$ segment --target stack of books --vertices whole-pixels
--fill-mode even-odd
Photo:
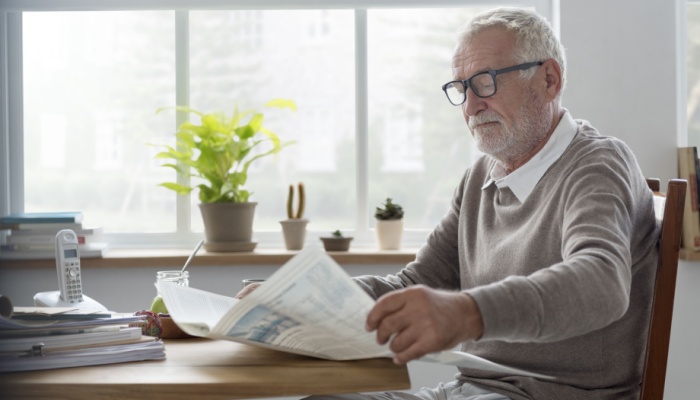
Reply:
[[[15,307],[15,312],[9,317],[0,317],[0,373],[85,366],[148,360],[165,360],[165,351],[163,342],[154,337],[143,336],[140,326],[132,326],[145,324],[145,316],[128,316],[108,313],[104,314],[80,309],[61,308]]]
[[[73,230],[78,238],[80,255],[83,258],[96,258],[104,256],[109,246],[102,238],[102,228],[83,226],[83,212],[76,211],[72,212],[19,213],[0,217],[0,229],[10,231],[3,244],[0,244],[0,259],[55,259],[55,243],[56,235],[60,230],[67,229]]]
[[[687,180],[687,185],[683,222],[682,247],[688,249],[695,251],[700,251],[700,209],[699,205],[700,193],[700,161],[697,147],[694,146],[690,147],[678,147],[678,164],[679,178]]]

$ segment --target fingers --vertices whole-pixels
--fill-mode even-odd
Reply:
[[[395,314],[399,312],[406,304],[405,300],[400,292],[392,292],[380,298],[368,315],[366,322],[366,330],[371,332],[380,328],[380,323],[384,323],[384,331],[390,330],[389,335],[399,327],[393,325],[398,322]],[[380,342],[380,344],[384,344],[386,340]],[[380,335],[383,337],[387,335]]]
[[[412,328],[414,329],[408,328],[403,330],[394,336],[389,346],[391,351],[395,353],[393,360],[396,364],[402,365],[413,359],[418,358],[431,351],[426,346],[427,342],[421,340],[421,329]]]
[[[381,344],[390,343],[389,347],[395,354],[394,363],[402,364],[431,352],[440,351],[454,346],[463,341],[480,337],[483,327],[480,314],[472,298],[464,293],[437,290],[418,285],[390,293],[379,299],[368,316],[366,326],[368,331],[376,331],[377,342]]]
[[[434,352],[440,350],[430,350],[426,348],[420,344],[416,342],[414,345],[405,350],[400,352],[396,352],[392,360],[395,364],[399,365],[403,365],[407,363],[412,360],[417,359],[429,353]]]
[[[421,339],[426,330],[431,328],[430,318],[425,318],[432,312],[428,309],[430,303],[426,298],[425,292],[427,288],[417,286],[406,289],[389,293],[379,299],[367,317],[366,330],[371,331],[376,331],[376,337],[379,344],[390,342],[390,349],[398,355],[410,348],[409,356],[398,356],[395,361],[404,362],[408,360],[411,354],[420,353],[425,345]]]
[[[260,283],[251,283],[243,288],[242,290],[238,292],[235,296],[236,299],[241,299],[251,293],[261,285]]]

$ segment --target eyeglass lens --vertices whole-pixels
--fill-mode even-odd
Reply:
[[[473,76],[469,81],[469,85],[476,95],[480,97],[488,97],[495,94],[496,86],[494,78],[491,74],[485,72]],[[466,90],[463,81],[455,81],[450,83],[446,86],[445,91],[451,103],[455,105],[461,105],[465,100],[465,94]]]

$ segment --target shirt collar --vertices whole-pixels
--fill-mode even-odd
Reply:
[[[577,126],[567,109],[557,126],[545,145],[540,151],[523,165],[508,175],[498,162],[494,163],[491,169],[489,178],[482,188],[482,190],[494,183],[499,189],[508,187],[522,204],[531,193],[536,185],[551,165],[560,158],[573,139],[577,132]]]

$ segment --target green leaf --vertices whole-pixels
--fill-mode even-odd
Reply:
[[[248,125],[253,131],[255,133],[259,132],[261,130],[263,121],[263,114],[259,113],[257,113],[253,115],[248,123]]]
[[[256,133],[250,125],[245,125],[239,127],[235,129],[236,135],[242,140],[246,140],[253,137]]]
[[[263,128],[259,131],[262,133],[266,136],[272,141],[273,147],[280,147],[280,140],[278,136],[267,128]]]
[[[185,169],[181,168],[179,165],[168,163],[164,164],[161,164],[162,167],[172,168],[173,169],[179,173],[184,175],[188,175],[189,173],[189,168]]]
[[[295,102],[291,100],[287,99],[273,99],[265,104],[266,107],[289,108],[293,111],[297,110]]]
[[[193,189],[193,188],[176,183],[172,182],[166,182],[158,185],[174,191],[181,195],[189,195]]]

